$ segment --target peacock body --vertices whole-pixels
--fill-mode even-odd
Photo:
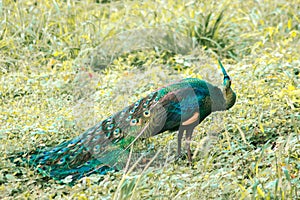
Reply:
[[[231,87],[231,81],[220,61],[219,62],[223,72],[224,76],[223,88],[219,88],[202,80],[195,78],[188,78],[173,84],[168,85],[153,92],[137,101],[87,130],[79,136],[73,139],[60,144],[58,146],[40,151],[30,156],[28,160],[29,164],[45,175],[53,178],[59,180],[69,177],[73,180],[77,180],[81,177],[96,173],[104,174],[108,171],[122,169],[128,158],[131,146],[137,139],[150,137],[166,131],[173,131],[178,130],[178,154],[181,154],[181,142],[184,131],[186,131],[186,138],[190,141],[194,128],[212,112],[226,110],[230,108],[235,104],[236,96]],[[191,153],[189,143],[187,143],[188,158],[191,162]]]

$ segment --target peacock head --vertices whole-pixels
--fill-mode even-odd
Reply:
[[[223,85],[223,94],[226,101],[226,107],[227,111],[229,109],[235,104],[236,100],[236,95],[234,91],[232,90],[231,85],[231,80],[222,64],[219,58],[218,60],[219,64],[222,70],[224,76]]]

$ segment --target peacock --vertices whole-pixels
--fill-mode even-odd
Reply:
[[[83,177],[93,174],[105,174],[110,171],[121,170],[128,159],[131,148],[135,141],[157,135],[166,131],[178,131],[178,147],[177,153],[181,156],[181,143],[184,132],[187,140],[191,140],[192,135],[194,128],[204,120],[211,112],[229,110],[235,103],[236,99],[236,95],[231,86],[231,80],[224,68],[220,60],[218,61],[224,76],[223,87],[219,88],[203,80],[195,78],[187,78],[180,81],[163,87],[151,93],[104,120],[91,127],[78,137],[62,143],[57,146],[36,151],[26,159],[28,164],[44,175],[57,180],[62,180],[68,177],[71,181],[75,181]],[[189,142],[186,144],[188,161],[192,161],[191,151]]]

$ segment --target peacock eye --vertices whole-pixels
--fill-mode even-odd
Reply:
[[[100,135],[96,135],[92,140],[94,142],[100,139],[101,136]]]
[[[96,145],[94,148],[94,152],[95,150],[96,152],[100,150],[100,145]]]
[[[131,126],[133,126],[137,124],[137,119],[132,119],[130,123]]]
[[[147,110],[146,111],[145,110],[143,114],[144,116],[145,117],[149,117],[150,116],[150,112],[151,111]]]
[[[95,132],[99,132],[102,131],[102,126],[101,126],[98,128],[97,129]]]
[[[111,130],[114,126],[114,124],[110,124],[107,128],[107,130]]]
[[[148,99],[151,100],[155,93],[153,92],[148,95]]]
[[[59,151],[58,152],[59,154],[64,153],[68,150],[68,148],[64,148]]]
[[[140,102],[136,102],[134,105],[135,109],[136,108],[139,106]]]
[[[131,109],[129,113],[132,114],[135,112],[135,109],[132,109],[132,111]]]
[[[72,141],[72,143],[71,141],[67,147],[70,147],[75,145],[75,141]]]
[[[113,133],[115,137],[118,137],[120,134],[120,129],[118,128],[116,129],[115,129]]]
[[[107,122],[111,122],[112,121],[112,117],[108,117],[110,118],[107,118]]]
[[[58,163],[59,164],[63,164],[65,162],[65,158],[61,158]]]
[[[110,138],[111,134],[109,131],[108,134],[107,132],[105,136],[107,137],[105,138]]]
[[[124,109],[120,114],[120,115],[124,115],[126,112]]]
[[[133,116],[128,116],[126,120],[126,121],[130,121],[132,117]]]

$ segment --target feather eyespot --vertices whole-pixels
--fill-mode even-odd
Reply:
[[[139,101],[135,103],[134,106],[136,108],[139,106],[140,102]]]
[[[97,152],[100,150],[100,145],[97,145],[94,147],[94,151]]]
[[[71,141],[67,147],[71,147],[75,145],[75,142],[73,140],[72,143]]]
[[[68,148],[64,148],[59,151],[58,152],[59,154],[64,153],[68,150]]]
[[[102,125],[98,128],[97,128],[96,132],[98,132],[102,131]]]
[[[108,117],[106,121],[108,122],[112,121],[112,116],[109,117],[109,119]]]
[[[113,133],[114,137],[118,138],[119,137],[121,132],[119,128],[115,129]]]
[[[145,117],[149,117],[150,116],[150,112],[151,111],[147,110],[143,112],[143,116]]]
[[[132,114],[135,112],[135,109],[132,109],[132,111],[131,109],[129,113]]]
[[[130,121],[130,125],[133,126],[137,124],[138,122],[138,120],[137,119],[133,119]]]
[[[92,134],[95,130],[96,129],[91,128],[93,129],[88,129],[87,132],[88,135]]]
[[[54,153],[58,151],[58,150],[57,146],[56,148],[53,148],[50,152],[50,153]]]
[[[94,142],[100,139],[100,135],[96,135],[92,140]]]
[[[108,140],[109,139],[111,135],[111,132],[107,132],[105,136]]]
[[[151,100],[155,93],[153,92],[149,94],[148,99]]]
[[[111,130],[114,126],[114,124],[110,124],[107,128],[107,130]]]
[[[130,121],[132,117],[133,116],[128,116],[126,120],[126,121]]]
[[[42,160],[38,161],[38,164],[43,164],[51,157],[49,156],[45,156]],[[29,159],[34,159],[32,157]]]
[[[58,164],[63,164],[65,162],[65,158],[61,158],[57,163]]]
[[[126,111],[124,110],[122,111],[121,111],[120,115],[124,115]]]

